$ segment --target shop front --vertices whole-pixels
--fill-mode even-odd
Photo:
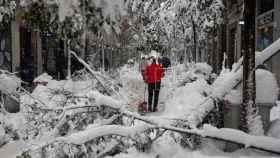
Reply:
[[[257,51],[261,51],[268,47],[269,45],[273,43],[273,26],[267,25],[268,26],[258,27],[257,32]]]
[[[268,47],[269,45],[273,43],[274,38],[274,16],[275,12],[274,5],[274,0],[258,0],[257,7],[256,27],[256,49],[257,51],[261,51]]]

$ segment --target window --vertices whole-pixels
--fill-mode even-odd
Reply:
[[[261,51],[267,47],[271,44],[272,44],[273,40],[273,26],[269,26],[262,28],[258,28],[257,37],[257,50],[260,51]]]
[[[274,0],[258,0],[258,13],[259,15],[264,13],[270,10],[274,9]]]

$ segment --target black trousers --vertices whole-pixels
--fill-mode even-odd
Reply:
[[[151,111],[155,112],[157,108],[158,104],[158,99],[160,90],[161,82],[157,82],[155,83],[149,83],[148,86],[148,110]]]

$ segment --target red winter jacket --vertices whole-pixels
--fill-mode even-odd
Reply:
[[[144,75],[145,82],[150,83],[155,83],[161,81],[161,79],[164,75],[164,71],[161,65],[155,63],[151,63],[153,64],[149,65],[145,68]]]

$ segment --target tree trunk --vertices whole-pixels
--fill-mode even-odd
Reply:
[[[67,78],[68,80],[71,79],[71,54],[69,50],[69,42],[67,38],[65,38],[64,41],[65,54],[67,54]]]
[[[192,23],[193,37],[193,43],[194,41],[193,46],[193,61],[196,62],[198,60],[196,54],[197,56],[197,44],[196,29],[195,23],[192,16],[191,18]]]
[[[251,0],[244,0],[245,5],[244,14],[245,25],[244,28],[244,45],[243,50],[244,48],[243,55],[244,59],[243,64],[243,102],[241,106],[241,118],[240,127],[244,132],[248,132],[253,133],[259,131],[254,131],[250,130],[250,128],[252,124],[256,125],[256,123],[260,123],[261,129],[262,127],[262,122],[258,120],[259,118],[257,114],[258,113],[255,101],[256,99],[256,92],[255,69],[255,14],[256,2]]]

